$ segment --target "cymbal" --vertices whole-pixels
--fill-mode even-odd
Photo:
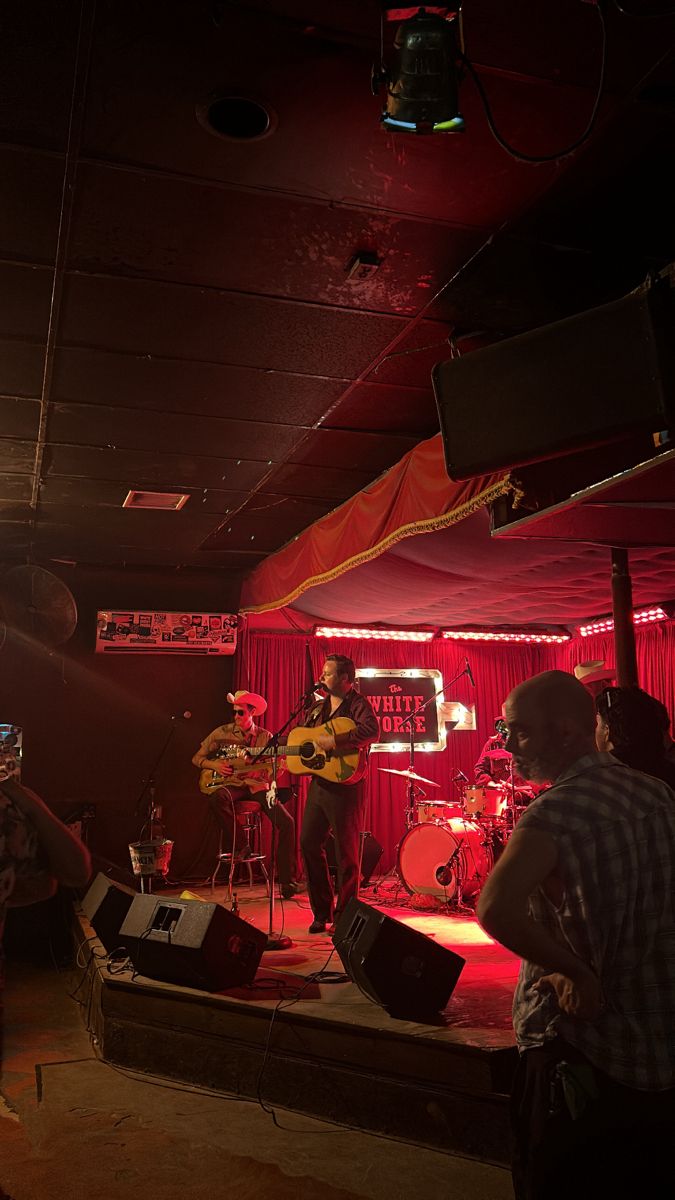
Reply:
[[[409,768],[400,770],[392,768],[378,768],[378,770],[387,773],[391,773],[416,782],[424,783],[430,786],[436,787],[440,787],[440,784],[436,782],[421,776]]]

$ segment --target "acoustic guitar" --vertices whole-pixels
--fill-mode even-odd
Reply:
[[[356,728],[351,718],[340,717],[328,720],[325,724],[312,727],[295,727],[286,736],[286,742],[278,747],[278,757],[284,759],[284,765],[292,774],[315,775],[334,783],[356,783],[361,777],[365,769],[365,762],[358,750],[345,754],[324,750],[316,744],[315,738],[319,733],[344,734]],[[209,768],[202,770],[199,782],[200,790],[206,794],[221,787],[246,785],[246,769],[252,770],[268,763],[272,755],[271,751],[263,755],[255,748],[230,745],[222,748],[208,757],[229,759],[248,760],[237,765],[235,775],[224,776]]]

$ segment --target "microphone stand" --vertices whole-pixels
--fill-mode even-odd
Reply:
[[[253,763],[259,759],[272,753],[272,779],[267,794],[267,802],[269,806],[272,826],[269,882],[269,897],[267,943],[263,951],[290,949],[293,944],[291,938],[285,935],[274,933],[275,886],[276,880],[276,860],[278,840],[276,824],[273,818],[273,809],[277,802],[277,781],[279,749],[279,740],[305,707],[308,696],[304,694],[286,722],[269,738],[267,742],[254,756],[250,756]]]
[[[156,783],[155,776],[167,752],[176,728],[176,723],[172,719],[169,731],[146,779],[142,781],[143,785],[137,799],[135,807],[135,816],[139,816],[146,792],[149,792],[149,800],[145,814],[145,819],[139,834],[138,841],[142,842],[145,831],[149,831],[147,837],[151,841],[158,837],[165,838],[165,828],[161,819],[162,815],[162,806],[155,803]],[[147,892],[152,893],[152,874],[147,877]],[[140,880],[141,893],[144,891],[144,879],[142,874]]]
[[[436,691],[410,714],[403,718],[402,724],[409,726],[409,772],[414,773],[415,738],[414,719],[433,701],[443,694],[447,687],[451,687],[459,678],[469,673],[468,665],[446,684]],[[409,776],[407,794],[406,824],[409,829],[414,823],[415,798],[417,793],[413,779]]]

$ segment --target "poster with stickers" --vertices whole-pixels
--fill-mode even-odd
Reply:
[[[237,633],[237,614],[135,611],[125,610],[109,610],[97,612],[96,652],[111,654],[176,653],[196,655],[233,655],[236,649]]]

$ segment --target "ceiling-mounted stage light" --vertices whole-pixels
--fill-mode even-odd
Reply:
[[[394,40],[395,57],[391,69],[384,64],[383,44],[384,15],[382,19],[382,59],[379,71],[373,71],[373,90],[376,95],[383,85],[386,90],[385,107],[381,117],[382,124],[390,131],[421,134],[462,132],[465,127],[459,108],[460,56],[462,52],[461,9],[451,12],[446,8],[430,10],[422,7],[415,11],[385,4],[388,21],[413,13],[398,26]]]

